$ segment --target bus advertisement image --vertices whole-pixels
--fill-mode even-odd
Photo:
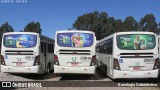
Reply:
[[[3,43],[4,41],[4,46],[12,48],[30,48],[35,46],[37,42],[37,38],[36,35],[29,35],[25,34],[27,35],[23,34],[15,34],[13,35],[5,35],[3,41],[4,39]]]
[[[95,49],[96,41],[95,34],[93,32],[87,31],[77,31],[73,30],[71,31],[67,31],[63,30],[65,31],[57,31],[56,33],[55,40],[54,63],[54,73],[69,73],[76,74],[74,73],[85,74],[95,74],[95,68],[96,62]]]
[[[58,44],[61,46],[68,47],[88,47],[92,45],[93,43],[93,34],[87,34],[81,33],[83,34],[77,33],[66,33],[68,34],[64,33],[58,34],[58,38],[57,36],[58,40]]]
[[[119,35],[117,39],[119,40],[117,40],[118,42],[117,43],[119,44],[117,44],[120,49],[133,50],[138,50],[153,49],[155,46],[155,36],[151,35]]]

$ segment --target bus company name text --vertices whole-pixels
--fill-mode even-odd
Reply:
[[[15,83],[17,82],[12,82],[11,86],[14,87],[42,87],[42,84],[40,83],[25,83],[27,82],[23,83],[19,83],[21,82]]]
[[[118,83],[118,86],[121,87],[155,87],[159,85],[155,83],[154,83]]]

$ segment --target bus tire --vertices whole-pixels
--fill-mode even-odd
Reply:
[[[90,76],[90,80],[95,80],[97,76],[96,77],[96,72],[95,74],[91,74]]]
[[[105,75],[108,76],[107,73],[107,66],[105,64]]]

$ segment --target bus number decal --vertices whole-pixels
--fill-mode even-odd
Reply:
[[[144,62],[150,64],[154,63],[154,58],[144,58]]]
[[[93,58],[89,57],[85,57],[81,56],[80,59],[85,62],[88,62]]]
[[[32,56],[25,56],[25,59],[28,60],[33,60],[35,58]]]

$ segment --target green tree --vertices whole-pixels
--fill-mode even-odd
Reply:
[[[24,32],[35,32],[41,34],[42,31],[41,26],[39,22],[35,22],[31,21],[33,22],[28,23],[24,29]]]
[[[11,25],[10,26],[8,22],[5,22],[5,23],[1,25],[0,30],[0,35],[2,38],[3,33],[8,32],[14,32],[14,30]]]
[[[110,34],[114,34],[112,33],[116,32],[115,27],[115,22],[114,17],[109,17],[106,24],[105,25],[103,29],[103,33],[102,34],[103,38],[110,35]]]
[[[123,30],[123,21],[120,19],[116,20],[115,19],[114,25],[115,31],[113,32],[122,32]]]
[[[139,31],[144,31],[143,28],[143,18],[141,18],[138,24],[137,29]]]
[[[136,31],[137,30],[137,26],[138,24],[136,20],[131,16],[130,16],[126,17],[126,19],[124,21],[124,31]]]
[[[82,15],[83,16],[79,16],[73,25],[73,29],[74,28],[78,30],[86,30],[95,32],[95,33],[97,40],[98,40],[102,39],[102,35],[101,34],[103,33],[102,30],[103,29],[105,24],[106,24],[107,20],[108,14],[104,12],[98,13],[100,12],[95,11],[95,12]]]
[[[149,31],[153,32],[160,33],[160,22],[158,25],[155,20],[156,20],[153,14],[148,14],[141,18],[142,19],[138,22],[131,16],[126,17],[124,21],[123,21],[120,19],[114,19],[114,17],[108,17],[108,14],[105,12],[100,13],[96,11],[94,12],[85,14],[81,16],[79,16],[73,25],[73,29],[74,28],[78,30],[85,30],[94,31],[97,38],[97,40],[99,40],[110,35],[111,34],[115,33],[115,32],[132,31]]]
[[[158,25],[155,20],[156,20],[156,19],[153,14],[148,14],[144,16],[145,17],[140,20],[142,29],[144,31],[157,32],[158,32]]]
[[[10,26],[8,22],[6,22],[0,26],[0,44],[1,46],[2,37],[3,33],[8,32],[14,32],[14,30],[11,25]]]

